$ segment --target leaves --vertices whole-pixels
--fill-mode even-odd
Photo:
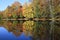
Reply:
[[[33,5],[31,4],[27,5],[29,4],[25,4],[23,8],[23,16],[27,18],[34,18],[34,14],[31,6]]]

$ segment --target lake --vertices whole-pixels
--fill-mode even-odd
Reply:
[[[35,21],[31,20],[25,21],[13,20],[15,21],[9,20],[7,20],[3,21],[5,20],[0,20],[0,40],[60,40],[60,35],[59,37],[60,33],[60,21],[55,21],[57,20],[53,21],[49,20],[41,21],[43,20],[38,21],[38,20]]]

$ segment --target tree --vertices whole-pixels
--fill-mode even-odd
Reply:
[[[17,12],[17,14],[15,14],[19,17],[18,18],[20,17],[21,18],[23,18],[23,14],[22,16],[23,12],[23,7],[21,6],[19,6]]]
[[[53,0],[54,10],[54,18],[59,18],[60,16],[60,1],[58,0]]]
[[[45,17],[46,11],[46,7],[47,3],[46,0],[33,0],[32,5],[33,3],[34,12],[36,17],[38,18]]]
[[[3,17],[3,14],[4,13],[0,12],[0,21]]]
[[[25,3],[23,7],[23,16],[27,18],[34,18],[34,14],[32,8],[32,4],[31,3],[29,4]]]

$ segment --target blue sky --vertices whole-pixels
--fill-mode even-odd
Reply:
[[[16,1],[18,1],[22,4],[26,3],[24,2],[29,2],[29,0],[0,0],[0,11],[2,11],[6,9],[8,5],[10,5]]]

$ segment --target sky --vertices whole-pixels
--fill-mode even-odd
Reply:
[[[26,2],[27,2],[28,4],[29,0],[0,0],[0,11],[2,11],[6,9],[7,7],[8,6],[15,2],[16,1],[20,2],[22,5]]]

